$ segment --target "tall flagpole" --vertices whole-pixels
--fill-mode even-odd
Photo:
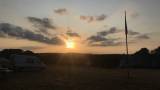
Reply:
[[[126,10],[125,13],[125,30],[126,42],[126,56],[127,68],[129,67],[129,63],[128,50],[128,30],[127,23]],[[127,72],[127,74],[128,80],[130,78],[130,74],[128,70]]]
[[[126,52],[128,58],[128,32],[127,21],[126,14],[126,10],[125,12],[125,29],[126,41]]]

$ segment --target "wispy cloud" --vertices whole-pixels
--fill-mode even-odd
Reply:
[[[140,33],[135,31],[129,30],[128,33],[128,35],[132,35],[132,36],[136,35],[140,35]]]
[[[43,33],[48,34],[48,29],[52,29],[53,30],[57,28],[55,27],[57,26],[53,25],[52,21],[48,18],[43,18],[31,17],[27,17],[28,21],[32,23],[33,27],[34,27],[38,30],[36,31]]]
[[[124,33],[124,30],[116,28],[117,27],[112,27],[108,30],[102,30],[101,32],[97,32],[95,35],[91,35],[91,36],[87,38],[87,42],[89,46],[115,46],[122,45],[122,43],[123,43],[121,39],[122,39],[122,37],[120,38],[109,38],[108,35],[112,35],[115,34],[115,35],[119,33]],[[140,32],[132,31],[134,30],[130,30],[129,29],[128,34],[130,37],[131,39],[132,37],[132,41],[129,41],[129,43],[135,43],[140,39],[149,39],[151,38],[147,35],[149,34],[141,34]]]
[[[67,9],[65,8],[57,8],[59,9],[55,9],[54,12],[57,14],[61,15],[65,15],[69,13]]]
[[[150,39],[149,35],[147,34],[142,34],[142,33],[130,30],[128,31],[128,35],[135,39],[135,40],[142,39]]]
[[[135,11],[131,11],[133,12],[130,12],[130,16],[134,19],[138,17],[139,17],[139,13]]]
[[[88,22],[89,23],[93,21],[94,19],[94,17],[92,16],[80,16],[80,20],[83,20]]]
[[[87,39],[89,42],[90,43],[98,42],[103,41],[107,41],[108,39],[102,36],[97,35],[93,35],[87,38]]]
[[[88,16],[82,15],[80,16],[80,20],[87,21],[89,23],[96,21],[104,21],[107,17],[107,15],[103,14],[102,15],[96,16]]]
[[[66,32],[66,36],[67,35],[71,37],[79,37],[81,36],[77,33],[72,31],[73,30],[69,30]]]
[[[104,30],[100,32],[98,32],[96,33],[100,36],[105,36],[109,34],[112,34],[117,33],[122,31],[118,30],[116,27],[112,27],[108,30]]]
[[[75,32],[73,32],[73,31],[70,27],[66,28],[68,29],[66,33],[67,36],[72,37],[78,37],[79,38],[80,37],[79,33]]]
[[[34,46],[26,46],[22,47],[18,47],[21,49],[26,50],[37,50],[45,48],[46,47]]]
[[[150,38],[147,34],[144,34],[136,36],[137,39],[150,39]]]
[[[104,30],[100,32],[97,32],[96,35],[93,35],[87,38],[88,44],[90,46],[116,46],[121,44],[122,43],[117,40],[119,39],[108,38],[105,36],[109,36],[108,35],[120,32],[117,28],[116,30],[116,27],[113,27],[108,30]]]
[[[34,41],[42,43],[55,45],[59,45],[63,44],[63,42],[59,37],[55,36],[51,38],[44,36],[45,35],[35,33],[29,30],[24,29],[21,27],[17,26],[7,23],[0,23],[0,37],[9,38],[24,39],[32,41]]]
[[[107,17],[107,15],[103,14],[99,16],[96,16],[96,20],[98,21],[102,21],[106,19]]]

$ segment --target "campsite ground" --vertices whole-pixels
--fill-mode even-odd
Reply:
[[[145,69],[147,70],[141,69],[128,69],[130,70],[122,69],[105,69],[101,68],[85,67],[79,67],[72,65],[64,65],[66,66],[58,65],[51,65],[46,68],[46,70],[39,72],[22,72],[12,73],[7,80],[0,81],[0,90],[160,90],[160,70],[153,70]],[[131,75],[129,79],[127,79],[127,71],[129,71]]]

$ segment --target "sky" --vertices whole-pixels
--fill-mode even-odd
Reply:
[[[140,49],[144,47],[150,50],[157,48],[160,44],[160,17],[160,13],[159,8],[160,0],[0,0],[0,42],[1,40],[0,48],[1,50],[5,48],[18,48],[26,50],[31,50],[35,52],[42,53],[49,53],[47,52],[56,53],[66,53],[70,52],[83,53],[113,54],[124,54],[125,52],[124,14],[124,11],[127,11],[128,33],[129,53],[133,53]],[[69,41],[73,42],[75,46],[74,48],[66,48],[66,42]]]

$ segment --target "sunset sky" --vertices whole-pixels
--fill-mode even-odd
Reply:
[[[129,42],[129,53],[133,53],[143,47],[149,48],[151,50],[160,46],[160,4],[160,0],[0,0],[0,45],[0,49],[9,48],[20,48],[26,50],[32,50],[35,52],[42,52],[64,53],[68,52],[89,53],[105,53],[107,54],[118,53],[122,54],[125,53],[125,44],[124,21],[124,12],[126,9],[127,14]],[[66,42],[71,41],[72,44],[74,44],[74,48],[67,48]]]

